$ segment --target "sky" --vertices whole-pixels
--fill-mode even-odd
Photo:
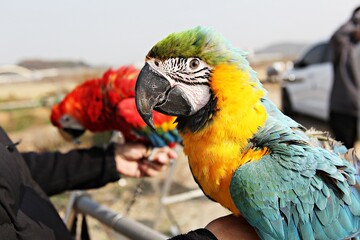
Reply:
[[[50,60],[81,60],[94,65],[107,65],[116,66],[141,62],[147,53],[154,44],[171,33],[199,26],[210,26],[223,35],[236,47],[249,51],[262,48],[274,43],[285,42],[313,43],[328,39],[335,30],[344,22],[348,20],[354,8],[360,5],[356,0],[242,0],[130,0],[126,1],[118,0],[0,0],[0,64],[13,64],[25,58],[32,58]]]

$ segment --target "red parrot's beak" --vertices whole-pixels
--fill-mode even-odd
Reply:
[[[61,136],[67,141],[73,141],[79,138],[85,131],[85,129],[78,129],[64,128],[62,129],[60,128],[58,129]]]

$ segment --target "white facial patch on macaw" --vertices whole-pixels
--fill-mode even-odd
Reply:
[[[59,122],[62,128],[68,128],[81,130],[84,129],[84,125],[83,127],[82,124],[70,115],[66,114],[65,114],[60,118]]]
[[[155,72],[161,75],[166,78],[169,82],[172,88],[177,87],[183,90],[191,104],[192,112],[193,113],[197,111],[206,105],[210,98],[210,90],[209,81],[212,67],[203,61],[198,58],[172,58],[162,61],[155,59],[151,59],[147,61],[147,62]]]
[[[181,83],[176,85],[183,90],[186,94],[191,105],[192,113],[194,113],[201,109],[203,107],[209,102],[210,98],[209,90],[209,86],[205,85],[196,85],[194,86]]]

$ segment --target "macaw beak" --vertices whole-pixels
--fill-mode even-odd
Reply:
[[[135,93],[136,105],[140,115],[147,124],[153,128],[154,128],[152,113],[152,109],[162,113],[166,115],[177,116],[189,116],[191,112],[191,106],[187,97],[183,90],[176,86],[172,87],[170,83],[166,78],[159,74],[154,70],[151,67],[147,62],[142,69],[138,77],[136,84]]]
[[[64,139],[68,141],[72,141],[77,140],[83,133],[84,135],[85,129],[80,129],[64,128],[60,128],[58,129],[60,134]]]

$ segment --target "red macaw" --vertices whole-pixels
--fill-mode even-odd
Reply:
[[[122,132],[126,141],[131,141],[147,143],[152,145],[153,147],[172,146],[181,141],[174,124],[174,117],[164,115],[154,111],[155,130],[151,129],[141,118],[136,108],[134,94],[136,80],[140,71],[132,66],[123,66],[116,70],[108,69],[101,78],[87,80],[68,93],[62,101],[52,107],[51,118],[52,124],[68,134],[73,140],[81,136],[87,130],[94,132],[100,132],[112,130],[118,130]]]

